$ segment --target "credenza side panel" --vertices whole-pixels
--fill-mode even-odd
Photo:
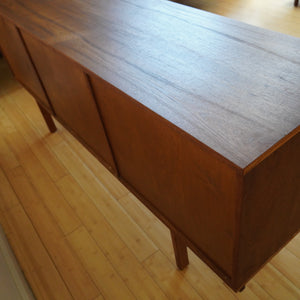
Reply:
[[[116,170],[113,158],[96,102],[95,101],[86,75],[80,67],[68,58],[59,53],[26,33],[22,32],[25,42],[39,73],[42,81],[56,113],[56,117],[74,134],[87,145],[87,146],[99,159],[103,161],[112,172],[116,174]]]
[[[300,133],[298,133],[247,174],[244,179],[245,183],[243,204],[241,222],[241,235],[239,257],[238,277],[242,283],[252,277],[261,267],[264,264],[286,244],[300,229],[300,192],[299,188],[300,180]]]
[[[127,182],[163,216],[176,228],[183,234],[222,271],[231,276],[232,271],[233,243],[235,231],[236,210],[238,177],[236,171],[218,159],[207,149],[202,149],[200,144],[189,137],[183,132],[145,107],[99,78],[92,77],[92,84],[101,109],[102,115],[115,156],[121,178]]]
[[[0,41],[4,56],[5,56],[17,80],[21,82],[35,97],[41,104],[51,112],[53,112],[50,105],[44,92],[43,88],[25,47],[23,43],[22,39],[15,25],[8,21],[0,17]]]

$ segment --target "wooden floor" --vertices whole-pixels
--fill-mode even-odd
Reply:
[[[181,3],[217,14],[225,16],[256,26],[262,27],[271,30],[291,35],[296,37],[300,37],[300,3],[298,7],[293,7],[294,0],[217,0],[172,0],[175,2]]]
[[[235,294],[200,260],[189,251],[190,264],[185,271],[176,271],[169,230],[146,209],[98,162],[58,124],[59,129],[57,133],[49,134],[33,98],[10,77],[6,66],[1,59],[0,64],[0,213],[1,221],[14,251],[37,299],[76,299],[80,300],[125,299],[269,299],[285,300],[300,299],[300,235],[297,236],[252,279],[242,293]],[[239,1],[230,0],[218,1],[198,1],[188,1],[198,3],[199,7],[264,27],[270,28],[300,37],[300,8],[294,9],[291,1],[282,0],[266,1],[257,0]]]

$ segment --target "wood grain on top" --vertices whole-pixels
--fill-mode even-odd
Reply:
[[[212,149],[240,168],[245,168],[288,134],[299,132],[300,116],[300,39],[258,28],[222,17],[167,1],[155,0],[90,0],[86,1],[80,0],[2,0],[0,4],[0,14],[12,19],[18,26],[41,39],[124,92]]]

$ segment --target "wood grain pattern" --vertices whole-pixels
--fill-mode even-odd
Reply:
[[[188,282],[183,277],[181,273],[175,270],[172,264],[159,252],[157,252],[147,259],[144,264],[147,269],[157,282],[165,293],[169,299],[189,299],[194,300],[199,299],[199,295],[197,294],[195,290],[191,289]],[[179,285],[176,283],[178,282],[182,283]]]
[[[271,155],[259,165],[245,176],[245,187],[242,209],[240,241],[238,277],[243,282],[242,278],[254,273],[267,259],[276,253],[282,247],[299,231],[300,201],[300,192],[299,188],[300,176],[299,149],[300,151],[300,132],[296,136]]]
[[[10,132],[5,139],[11,150],[17,158],[29,178],[36,181],[35,189],[37,190],[40,196],[45,202],[45,204],[59,226],[64,233],[68,233],[71,232],[79,226],[78,220],[69,207],[62,195],[58,193],[58,190],[50,176],[41,164],[25,140],[23,136],[15,127],[6,113],[1,119],[5,121],[6,125],[10,127]]]
[[[120,175],[138,192],[151,202],[175,227],[182,232],[199,247],[204,253],[208,253],[228,275],[232,276],[232,260],[235,214],[236,208],[234,199],[238,199],[234,188],[231,190],[227,189],[228,185],[238,187],[238,175],[235,170],[215,157],[211,156],[206,148],[187,138],[159,117],[154,117],[151,111],[145,108],[135,101],[104,82],[91,78],[103,116],[103,120],[107,125],[108,133],[115,155]],[[217,169],[218,173],[213,172]]]
[[[121,207],[113,201],[111,195],[106,191],[104,187],[97,184],[98,181],[88,169],[78,169],[78,164],[76,156],[63,142],[59,146],[54,147],[54,151],[80,185],[90,192],[87,193],[97,207],[101,208],[103,216],[108,219],[110,224],[120,235],[123,240],[140,261],[142,261],[156,251],[156,248],[150,240],[141,231],[138,236],[132,233],[139,230]],[[103,195],[100,198],[99,195]]]
[[[117,178],[110,173],[102,164],[97,163],[97,159],[86,149],[82,147],[78,147],[78,143],[74,137],[66,131],[61,131],[62,138],[66,141],[68,145],[76,154],[88,167],[95,175],[104,185],[114,198],[118,199],[128,194],[129,192],[120,182]]]
[[[106,259],[103,253],[99,249],[95,241],[91,238],[86,229],[81,227],[75,231],[68,236],[68,240],[73,247],[78,253],[81,260],[88,270],[97,286],[100,290],[105,298],[113,300],[118,299],[124,299],[131,300],[135,298],[119,275],[109,262]],[[95,266],[95,261],[97,263]]]
[[[4,170],[19,166],[19,163],[15,156],[14,155],[10,150],[7,144],[2,137],[1,139],[0,137],[0,164],[2,169]]]
[[[55,181],[62,177],[66,175],[66,170],[59,165],[56,157],[50,152],[45,143],[35,131],[29,126],[23,113],[22,109],[18,108],[15,104],[5,97],[3,100],[6,104],[3,110],[5,113],[14,124],[28,144],[32,147],[33,152],[36,156],[52,179]],[[19,92],[21,91],[17,91],[12,94],[16,97],[22,96],[27,97],[22,93]]]
[[[89,86],[88,81],[84,73],[71,62],[67,60],[59,54],[52,50],[47,48],[34,38],[27,34],[23,33],[23,37],[44,84],[58,118],[71,129],[82,139],[83,139],[96,155],[104,160],[112,172],[116,172],[114,161],[111,152],[101,120]],[[68,83],[64,82],[67,78]]]
[[[79,0],[57,1],[30,1],[16,5],[15,9],[27,12],[21,20],[16,18],[17,13],[10,11],[5,0],[0,6],[5,13],[23,28],[31,32],[38,30],[34,24],[46,27],[53,35],[57,35],[56,31],[51,32],[50,23],[72,34],[58,43],[41,35],[41,39],[126,93],[169,121],[207,145],[241,168],[245,167],[300,124],[297,112],[299,108],[299,87],[298,83],[299,71],[299,39],[253,27],[234,21],[166,1],[148,0],[115,1],[109,6],[104,0],[84,2]],[[33,12],[40,20],[31,21],[30,16]],[[281,106],[283,96],[286,104]],[[249,57],[256,58],[249,62]]]
[[[17,79],[21,81],[29,91],[33,93],[42,104],[47,107],[47,109],[53,112],[50,105],[46,95],[41,84],[29,57],[18,30],[15,25],[4,19],[0,17],[0,38],[2,47],[2,51],[4,52],[13,72]]]
[[[34,291],[36,297],[40,299],[67,299],[73,299],[73,298],[68,290],[48,253],[31,223],[30,220],[20,205],[19,205],[5,213],[5,218],[1,217],[1,224],[3,225],[6,232],[9,236],[9,240],[13,240],[12,245],[14,245],[15,254],[19,260],[23,260],[23,267],[25,270],[26,277]]]
[[[299,155],[300,91],[298,80],[300,73],[299,39],[264,30],[165,1],[153,0],[105,1],[83,0],[49,1],[45,0],[15,1],[13,10],[8,0],[0,4],[0,12],[6,20],[10,20],[29,56],[31,65],[50,99],[59,120],[101,160],[102,159],[127,187],[136,195],[199,256],[203,258],[236,292],[300,229],[299,190]],[[118,220],[109,224],[121,234],[123,240],[139,260],[143,261],[157,250],[145,236],[146,251],[139,243],[139,239],[128,233],[121,221],[127,219],[126,213],[101,189],[97,188],[94,178],[89,181],[90,173],[77,170],[75,155],[62,143],[53,147],[56,154],[107,218]],[[34,156],[27,148],[11,145],[18,135],[14,134],[7,139],[31,179],[42,173],[42,186],[47,182],[47,177],[39,168],[31,170],[23,157],[25,152],[28,161],[35,162]],[[182,266],[187,264],[186,251],[177,251],[177,262]],[[281,182],[285,182],[284,188],[278,192]],[[136,227],[129,221],[129,231]],[[98,203],[97,194],[104,195]],[[49,183],[55,195],[58,191]],[[61,228],[65,234],[71,228]],[[271,214],[265,218],[266,209]],[[58,220],[64,224],[58,213]]]
[[[299,236],[295,237],[279,254],[248,283],[246,289],[241,293],[236,294],[229,289],[216,274],[207,267],[196,255],[189,251],[190,265],[183,271],[177,270],[168,229],[137,199],[132,194],[118,199],[112,197],[110,201],[117,203],[109,208],[115,212],[118,202],[132,219],[136,226],[127,226],[127,220],[122,221],[132,236],[143,238],[143,232],[158,248],[151,256],[141,262],[125,243],[121,240],[117,227],[113,228],[109,222],[115,222],[115,217],[103,218],[102,205],[96,206],[90,198],[89,184],[80,185],[77,180],[76,172],[71,174],[64,167],[64,153],[70,153],[65,147],[56,147],[61,143],[68,145],[72,150],[77,171],[86,174],[86,169],[90,169],[88,180],[98,175],[93,171],[104,168],[74,139],[70,137],[62,126],[58,124],[59,132],[50,134],[32,97],[14,81],[9,80],[9,72],[0,73],[0,78],[6,78],[0,97],[0,135],[4,142],[0,152],[6,159],[0,158],[0,163],[7,181],[0,181],[0,192],[7,190],[12,183],[20,196],[29,193],[20,179],[16,168],[21,164],[10,149],[11,144],[6,142],[7,138],[16,130],[20,133],[13,142],[21,149],[29,146],[38,159],[34,160],[35,169],[41,169],[51,157],[57,154],[60,158],[57,163],[53,164],[54,170],[44,168],[64,198],[70,205],[73,215],[78,217],[82,225],[66,236],[73,255],[83,267],[99,289],[108,299],[112,294],[116,300],[126,298],[126,285],[136,299],[173,299],[179,297],[201,299],[234,299],[249,300],[296,299],[300,297],[297,270],[300,260]],[[52,235],[43,236],[43,241],[38,233],[43,231],[35,226],[28,226],[22,220],[24,215],[31,224],[36,223],[35,214],[27,214],[21,204],[17,215],[13,210],[0,211],[0,221],[3,225],[37,299],[67,299],[79,297],[80,289],[67,290],[64,282],[70,279],[70,274],[64,272],[53,263],[56,258],[51,255],[55,253],[68,262],[69,258],[64,258],[64,252],[56,253],[51,246]],[[49,192],[47,185],[43,185],[35,195],[28,198],[35,199],[34,206],[38,207],[45,206],[45,200],[51,202],[55,199],[50,197],[45,199],[37,195]],[[107,194],[99,177],[93,189],[97,191],[97,199],[102,198],[102,191]],[[37,142],[42,142],[51,153],[42,156],[35,147]],[[27,176],[27,179],[35,189],[42,183],[38,177]],[[62,174],[60,170],[64,170],[69,174],[59,179],[57,175]],[[141,246],[147,251],[148,244],[142,242]],[[90,281],[86,288],[91,291],[93,285]],[[6,193],[8,202],[12,194]],[[52,229],[53,221],[47,222]],[[5,194],[0,194],[0,201],[6,201],[1,197]],[[94,300],[105,298],[100,295]],[[53,216],[54,211],[49,210],[49,214]],[[12,114],[13,107],[18,113]],[[97,165],[91,169],[91,163]],[[113,266],[114,273],[108,266]],[[104,274],[104,269],[109,272]],[[84,248],[84,254],[80,251]],[[111,276],[105,274],[115,274]]]
[[[115,268],[137,299],[166,299],[163,292],[159,288],[152,278],[139,262],[138,258],[134,254],[131,250],[131,245],[127,245],[104,217],[95,204],[89,197],[87,193],[88,187],[81,187],[72,176],[68,176],[58,182],[58,185],[63,194],[74,210],[79,215],[82,222],[87,229],[91,236],[96,242],[98,246]],[[139,230],[130,232],[132,235],[136,236]],[[144,251],[149,251],[148,247],[144,247]],[[138,237],[143,238],[143,234]]]
[[[43,243],[47,248],[57,269],[61,273],[64,278],[66,285],[69,289],[74,299],[88,299],[92,300],[100,293],[85,270],[66,241],[63,233],[59,228],[52,216],[44,205],[39,202],[39,197],[22,168],[19,167],[9,172],[8,176],[12,185],[15,190],[26,213],[30,218],[32,223],[40,237]]]

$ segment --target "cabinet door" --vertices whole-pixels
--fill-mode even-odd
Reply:
[[[68,58],[62,54],[42,43],[30,35],[23,33],[24,40],[26,44],[46,90],[58,119],[74,134],[99,158],[112,170],[116,170],[109,145],[96,103],[95,101],[86,75],[80,67]]]
[[[236,173],[224,163],[217,159],[198,143],[174,126],[136,101],[99,78],[91,77],[91,81],[100,106],[103,118],[119,170],[119,176],[146,199],[146,204],[155,209],[176,228],[180,230],[201,252],[207,253],[212,261],[230,276],[232,271],[232,260],[235,219],[236,188],[239,183]]]
[[[40,81],[31,61],[17,28],[11,22],[7,21],[0,17],[0,40],[1,46],[3,53],[7,60],[17,80],[21,82],[29,92],[33,94],[38,101],[46,108],[53,113],[50,105],[45,94]]]

